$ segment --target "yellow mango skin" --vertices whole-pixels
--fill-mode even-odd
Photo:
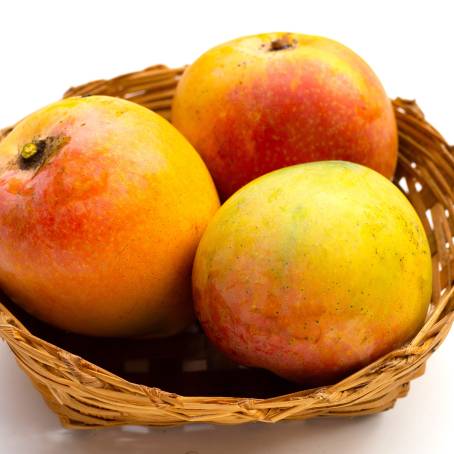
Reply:
[[[33,315],[57,327],[82,334],[105,336],[171,335],[185,328],[193,319],[191,299],[191,269],[197,245],[205,228],[219,206],[218,196],[209,172],[198,154],[179,132],[160,116],[132,102],[105,96],[93,96],[84,98],[70,98],[54,103],[27,117],[0,143],[0,287],[15,301]],[[64,144],[42,167],[26,169],[19,165],[21,149],[36,140],[51,138]]]
[[[254,180],[236,193],[225,203],[211,221],[198,247],[193,270],[193,289],[197,315],[207,335],[225,353],[239,363],[268,369],[289,380],[315,385],[328,383],[371,362],[411,338],[424,322],[430,300],[432,281],[431,256],[426,236],[416,212],[398,188],[378,173],[361,165],[339,161],[326,161],[293,166],[278,170]]]

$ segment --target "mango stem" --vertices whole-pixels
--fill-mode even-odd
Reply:
[[[23,159],[27,159],[31,157],[37,153],[38,149],[38,148],[37,144],[32,142],[33,143],[28,143],[25,145],[23,147],[20,154]]]

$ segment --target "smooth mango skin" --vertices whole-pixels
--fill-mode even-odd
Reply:
[[[169,335],[181,330],[193,319],[191,297],[191,267],[198,242],[208,222],[219,207],[218,196],[208,171],[200,157],[183,136],[163,118],[143,107],[128,101],[102,96],[71,98],[54,103],[27,117],[0,144],[0,286],[15,301],[36,317],[63,329],[96,336]],[[48,137],[64,137],[67,143],[39,169],[21,170],[18,165],[19,154],[26,143]]]
[[[207,335],[224,353],[241,364],[265,368],[293,381],[314,385],[329,383],[345,374],[371,362],[411,338],[423,323],[431,296],[431,255],[423,227],[414,209],[397,187],[375,171],[356,164],[338,161],[327,161],[293,166],[275,171],[251,182],[231,197],[212,219],[198,247],[193,270],[193,289],[197,315]]]
[[[397,160],[397,128],[392,106],[378,78],[367,64],[351,50],[337,42],[322,37],[292,33],[268,33],[240,38],[211,49],[194,62],[185,72],[177,87],[172,109],[172,122],[188,139],[201,155],[208,167],[223,200],[254,178],[279,168],[300,163],[324,160],[343,160],[355,162],[371,167],[389,178],[393,175]],[[295,46],[279,50],[270,50],[271,43],[279,39],[285,40]]]

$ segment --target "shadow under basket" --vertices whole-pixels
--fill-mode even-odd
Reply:
[[[0,295],[0,336],[8,343],[18,362],[65,427],[76,428],[94,428],[126,424],[165,426],[196,422],[235,424],[257,421],[274,422],[286,419],[305,419],[323,416],[353,416],[375,413],[391,408],[397,399],[407,394],[410,380],[423,374],[426,361],[445,338],[454,319],[453,287],[454,175],[454,150],[426,120],[415,102],[397,99],[393,103],[399,129],[399,160],[394,182],[406,195],[420,216],[429,239],[433,263],[433,285],[432,300],[425,324],[410,342],[333,385],[312,389],[303,389],[264,370],[241,367],[227,360],[210,344],[197,325],[173,338],[144,340],[98,339],[66,333],[48,326],[25,313],[4,296]],[[146,106],[168,119],[174,91],[184,68],[170,69],[164,66],[153,66],[142,71],[131,73],[109,80],[96,81],[68,90],[65,96],[102,94],[124,98]],[[9,128],[0,132],[0,139],[10,132]]]

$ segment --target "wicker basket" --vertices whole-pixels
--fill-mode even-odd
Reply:
[[[196,422],[235,424],[254,421],[275,422],[286,419],[305,419],[320,416],[350,416],[374,413],[391,408],[397,398],[407,395],[410,380],[423,374],[426,361],[445,338],[454,319],[454,311],[452,283],[454,275],[452,264],[453,255],[454,208],[453,204],[454,162],[453,151],[438,132],[426,122],[422,113],[414,102],[398,99],[393,102],[399,126],[400,151],[395,183],[401,187],[421,217],[429,238],[433,259],[433,295],[429,313],[424,326],[412,341],[334,385],[315,389],[303,390],[263,370],[240,367],[230,362],[212,347],[198,327],[194,326],[182,334],[168,339],[140,340],[92,339],[58,331],[28,316],[4,296],[0,305],[0,335],[9,345],[19,364],[67,428],[91,428],[125,424],[154,425],[172,425]],[[164,66],[154,66],[139,72],[131,73],[109,80],[100,80],[69,90],[65,95],[105,94],[125,98],[142,104],[169,119],[171,99],[183,68],[169,69]],[[8,129],[0,132],[0,138],[8,133]]]

